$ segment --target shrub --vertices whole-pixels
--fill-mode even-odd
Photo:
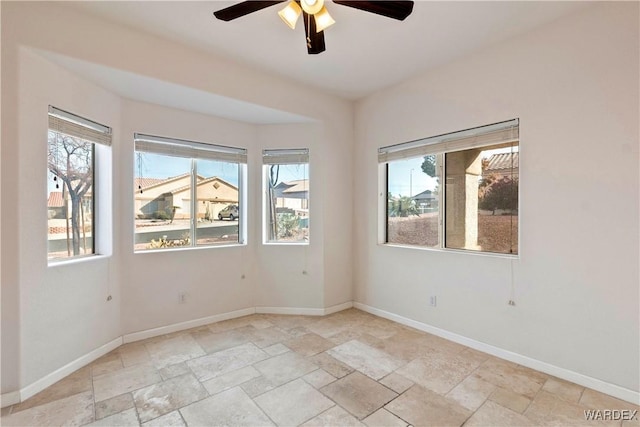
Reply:
[[[169,220],[170,218],[170,216],[166,211],[162,210],[158,210],[153,213],[152,216],[153,219],[165,220]]]

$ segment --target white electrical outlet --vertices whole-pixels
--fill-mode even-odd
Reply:
[[[437,297],[435,296],[430,296],[429,299],[429,305],[433,307],[436,307],[437,305]]]

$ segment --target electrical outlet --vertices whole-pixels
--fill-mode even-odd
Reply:
[[[186,299],[187,295],[186,292],[182,292],[178,294],[178,302],[179,304],[183,304],[186,303]]]
[[[429,299],[429,305],[433,307],[436,307],[437,305],[437,297],[435,296],[430,296]]]

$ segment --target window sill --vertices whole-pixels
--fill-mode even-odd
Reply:
[[[161,249],[154,249],[133,251],[134,255],[154,253],[177,252],[188,251],[197,251],[213,249],[230,248],[241,247],[245,247],[248,245],[245,243],[227,243],[229,244],[210,245],[206,245],[191,247],[177,247]]]
[[[265,246],[309,246],[310,242],[263,242],[264,247]]]
[[[396,248],[408,249],[432,252],[459,254],[497,258],[510,259],[512,260],[520,258],[519,254],[507,254],[487,252],[468,250],[444,248],[438,248],[426,247],[410,245],[392,244],[386,243],[378,243],[378,246]]]
[[[93,255],[88,255],[66,259],[54,259],[48,260],[48,267],[56,267],[83,263],[92,262],[96,262],[101,260],[110,258],[110,255],[98,254],[91,254]]]

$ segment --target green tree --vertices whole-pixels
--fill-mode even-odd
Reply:
[[[422,165],[421,163],[421,167],[424,173],[432,177],[436,177],[436,156],[434,155],[426,155],[428,156],[424,156],[424,159]]]

